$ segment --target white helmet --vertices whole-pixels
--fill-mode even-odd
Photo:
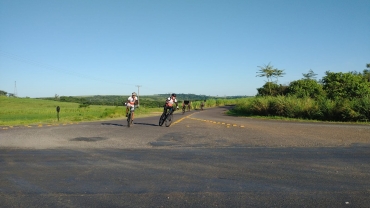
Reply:
[[[136,92],[133,92],[132,95],[136,96],[137,95]]]

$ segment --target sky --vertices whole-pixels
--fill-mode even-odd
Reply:
[[[42,97],[96,95],[128,95],[139,90],[140,95],[150,95],[170,93],[186,93],[215,96],[235,96],[239,95],[254,96],[259,88],[267,81],[265,77],[256,77],[261,66],[270,65],[285,72],[284,76],[275,81],[286,86],[291,82],[303,78],[303,73],[308,73],[310,69],[317,74],[317,79],[324,77],[326,71],[336,72],[363,71],[370,62],[370,0],[364,0],[0,0],[0,90],[10,93],[16,93],[18,97]]]

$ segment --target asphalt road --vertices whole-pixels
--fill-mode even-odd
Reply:
[[[231,117],[224,114],[228,107],[222,107],[188,112],[184,115],[174,114],[175,123],[169,127],[158,127],[159,116],[136,118],[132,127],[127,128],[124,120],[107,121],[72,124],[61,124],[57,126],[34,126],[4,127],[0,128],[0,207],[7,207],[370,207],[370,126],[320,123],[302,123]]]

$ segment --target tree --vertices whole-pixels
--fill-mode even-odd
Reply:
[[[0,96],[6,96],[8,93],[4,91],[0,90]]]
[[[363,75],[368,82],[370,82],[370,64],[368,64],[370,63],[366,64],[367,69],[364,69],[363,71]]]
[[[360,98],[365,97],[370,95],[370,83],[365,80],[363,75],[359,74],[356,74],[352,72],[344,73],[341,72],[337,73],[326,71],[326,76],[324,76],[322,80],[323,82],[323,89],[327,92],[327,97],[331,99],[344,98],[352,99],[355,98]]]
[[[288,87],[284,85],[280,85],[273,82],[266,82],[261,88],[257,88],[258,94],[257,92],[257,96],[272,96],[285,95]]]
[[[367,82],[370,82],[370,70],[368,69],[364,69],[362,74],[364,78]]]
[[[278,77],[283,77],[284,74],[285,76],[284,70],[274,69],[275,73],[274,71],[274,76],[277,80],[278,83]]]
[[[294,95],[300,98],[306,97],[317,98],[321,97],[325,95],[325,93],[321,84],[312,79],[300,79],[302,80],[298,80],[291,82],[287,90],[287,94],[292,95]]]
[[[266,82],[261,88],[257,88],[257,96],[273,96],[279,93],[278,92],[279,85],[275,83],[271,82]]]
[[[301,74],[305,77],[303,78],[309,80],[314,79],[315,81],[317,74],[314,73],[312,69],[311,68],[307,74],[302,73],[304,74]]]
[[[265,77],[267,78],[267,82],[270,95],[271,93],[272,95],[271,88],[272,78],[274,77],[278,79],[278,77],[282,77],[282,75],[286,74],[283,71],[285,70],[281,70],[274,68],[270,63],[267,65],[262,66],[257,66],[261,69],[256,73],[260,73],[259,74],[255,76],[260,77]]]

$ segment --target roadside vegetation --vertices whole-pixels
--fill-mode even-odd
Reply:
[[[283,70],[275,69],[272,65],[268,64],[263,67],[257,72],[259,77],[265,77],[269,80],[262,87],[257,89],[258,93],[256,97],[239,101],[234,109],[229,112],[230,115],[247,116],[257,116],[299,119],[317,120],[322,121],[357,122],[366,122],[370,121],[370,65],[366,64],[367,68],[361,72],[352,71],[345,73],[341,72],[337,73],[327,71],[321,80],[316,80],[316,75],[311,69],[307,74],[303,74],[303,78],[299,80],[293,81],[287,86],[279,85],[277,78],[284,74]],[[271,78],[276,78],[275,82]]]

